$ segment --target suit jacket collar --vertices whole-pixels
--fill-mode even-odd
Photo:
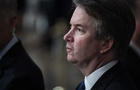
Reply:
[[[93,87],[92,90],[105,90],[105,89],[114,77],[119,71],[120,65],[119,61],[118,63],[109,70],[106,72],[104,74],[96,83]]]
[[[0,61],[3,57],[9,50],[10,49],[18,42],[18,39],[17,38],[14,34],[13,37],[8,43],[0,52]]]
[[[19,40],[14,46],[10,49],[9,50],[3,57],[1,61],[0,59],[0,77],[1,77],[6,69],[11,66],[15,63],[16,63],[17,58],[16,60],[15,57],[18,56],[18,54],[21,54],[17,52],[20,52],[22,49],[23,48],[21,43],[20,42]]]
[[[115,65],[101,76],[101,77],[95,84],[92,88],[91,90],[105,90],[105,89],[114,77],[119,71],[119,70],[121,66],[119,61],[116,65]],[[76,90],[78,90],[78,88],[80,84],[76,87]]]

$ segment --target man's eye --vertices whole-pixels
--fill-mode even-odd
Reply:
[[[77,31],[82,32],[84,32],[84,30],[80,28],[77,28]]]
[[[76,30],[77,33],[84,34],[86,32],[82,29],[78,28]]]
[[[81,29],[77,29],[79,31],[83,31]]]

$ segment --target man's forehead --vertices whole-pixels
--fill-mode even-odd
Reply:
[[[73,24],[79,24],[84,25],[88,23],[86,22],[89,22],[93,20],[93,18],[86,13],[85,9],[83,9],[83,8],[78,6],[75,10],[72,16],[70,23]]]

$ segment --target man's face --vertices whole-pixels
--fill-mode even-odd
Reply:
[[[76,64],[80,65],[86,63],[90,63],[91,60],[97,59],[100,53],[100,48],[101,44],[100,46],[101,41],[95,39],[95,37],[94,20],[91,16],[88,15],[84,9],[78,6],[75,10],[72,17],[70,22],[71,26],[71,28],[68,33],[65,34],[64,39],[66,41],[67,59],[68,61],[73,63]]]

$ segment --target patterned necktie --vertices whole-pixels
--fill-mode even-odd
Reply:
[[[80,84],[78,90],[85,90],[85,88],[84,79]]]

